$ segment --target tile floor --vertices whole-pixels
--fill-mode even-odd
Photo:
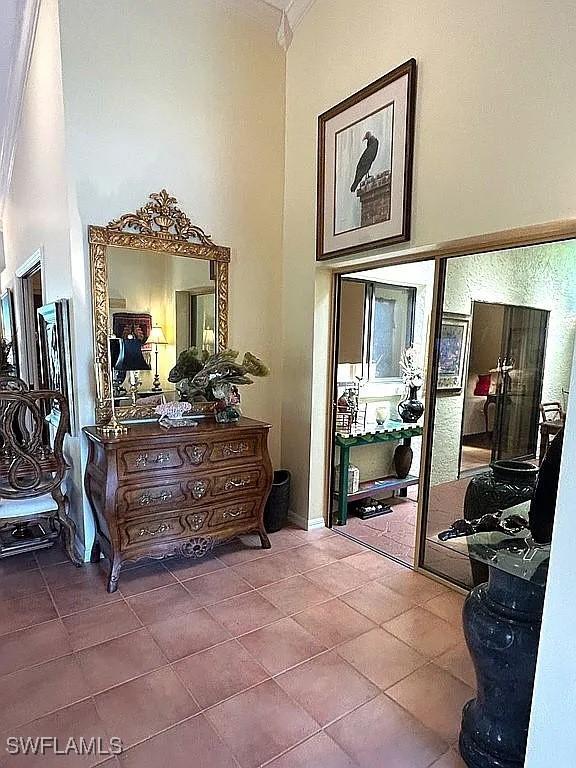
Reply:
[[[0,561],[0,745],[9,736],[120,737],[125,749],[118,758],[9,756],[0,751],[0,768],[19,766],[88,766],[100,763],[110,768],[258,768],[457,768],[464,766],[455,749],[463,703],[473,696],[474,676],[461,633],[461,595],[327,530],[308,532],[289,529],[272,535],[272,550],[262,551],[251,537],[216,550],[217,555],[196,563],[177,559],[125,568],[116,595],[106,594],[103,572],[97,564],[75,569],[56,549]]]
[[[414,552],[416,537],[417,503],[417,488],[409,488],[409,497],[395,497],[382,500],[391,507],[392,511],[388,513],[364,520],[351,514],[348,518],[347,524],[335,530],[343,532],[366,544],[411,566],[414,560]]]

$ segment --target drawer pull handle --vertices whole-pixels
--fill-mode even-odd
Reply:
[[[226,456],[233,455],[237,455],[245,453],[248,449],[248,444],[245,442],[238,442],[234,443],[230,443],[226,444],[223,448],[223,454]]]
[[[205,448],[198,446],[193,446],[191,452],[191,460],[193,464],[200,464],[204,458]]]
[[[162,503],[171,499],[172,497],[172,492],[165,491],[160,494],[156,496],[150,493],[145,493],[140,496],[139,501],[140,505],[143,506],[148,505],[154,503]]]
[[[207,488],[207,483],[204,481],[196,481],[192,487],[192,494],[195,499],[200,499],[206,494]]]
[[[229,490],[244,487],[250,484],[252,478],[248,477],[242,477],[238,478],[234,477],[226,481],[224,488],[225,490]]]
[[[245,513],[248,510],[244,507],[240,507],[236,509],[231,509],[225,510],[222,514],[222,519],[231,518],[236,518]]]
[[[149,459],[148,453],[139,454],[135,461],[135,466],[145,466],[149,463],[156,464],[162,464],[168,462],[170,459],[170,453],[159,453],[155,458]]]
[[[190,522],[192,527],[195,531],[197,531],[203,526],[205,518],[201,515],[195,515],[190,518]]]
[[[158,534],[161,534],[171,529],[171,526],[166,523],[163,523],[155,529],[144,528],[140,529],[139,534],[140,537],[145,536],[154,536]]]

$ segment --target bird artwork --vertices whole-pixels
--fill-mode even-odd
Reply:
[[[358,162],[354,179],[350,189],[353,194],[355,192],[363,179],[368,176],[373,163],[377,155],[379,147],[379,140],[369,131],[363,136],[363,141],[367,141],[367,145],[362,154]]]

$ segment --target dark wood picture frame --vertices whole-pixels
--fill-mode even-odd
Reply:
[[[413,163],[413,152],[415,119],[417,66],[415,58],[406,62],[325,112],[318,117],[317,199],[316,257],[318,261],[330,259],[367,251],[410,240]],[[373,240],[367,239],[341,247],[326,249],[325,244],[326,227],[327,143],[327,126],[330,121],[403,78],[406,78],[405,122],[403,126],[405,139],[404,144],[401,200],[402,208],[398,230],[385,236],[375,236]],[[336,197],[336,167],[337,159],[335,154],[331,161],[335,165],[332,174],[334,181],[334,187],[329,194],[334,208]],[[393,192],[390,187],[393,187],[394,160],[391,156],[390,180],[388,196],[391,202]],[[377,224],[356,226],[356,231],[365,230],[368,226],[379,227],[385,222],[382,218]],[[374,112],[368,112],[358,120],[352,120],[349,127],[371,117]],[[349,235],[349,230],[339,233],[333,232],[334,238],[343,235]],[[392,123],[392,143],[396,128]],[[348,129],[344,128],[335,134]]]
[[[40,350],[42,387],[46,389],[59,391],[67,399],[69,406],[71,428],[73,423],[72,382],[71,354],[68,300],[62,299],[38,308],[37,313],[38,330]],[[60,410],[58,401],[54,400],[51,413],[48,420],[56,427],[60,420]]]
[[[17,335],[15,320],[15,311],[13,291],[7,288],[0,296],[0,335],[8,342],[12,344],[10,355],[10,361],[14,367],[13,376],[20,377],[20,371],[18,351]]]

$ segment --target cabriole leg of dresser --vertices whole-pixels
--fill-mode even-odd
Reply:
[[[119,558],[115,557],[110,560],[109,578],[108,580],[107,589],[108,593],[113,593],[117,590],[122,562]]]
[[[271,548],[271,543],[267,534],[263,526],[259,528],[258,533],[261,543],[262,549],[267,549]]]

